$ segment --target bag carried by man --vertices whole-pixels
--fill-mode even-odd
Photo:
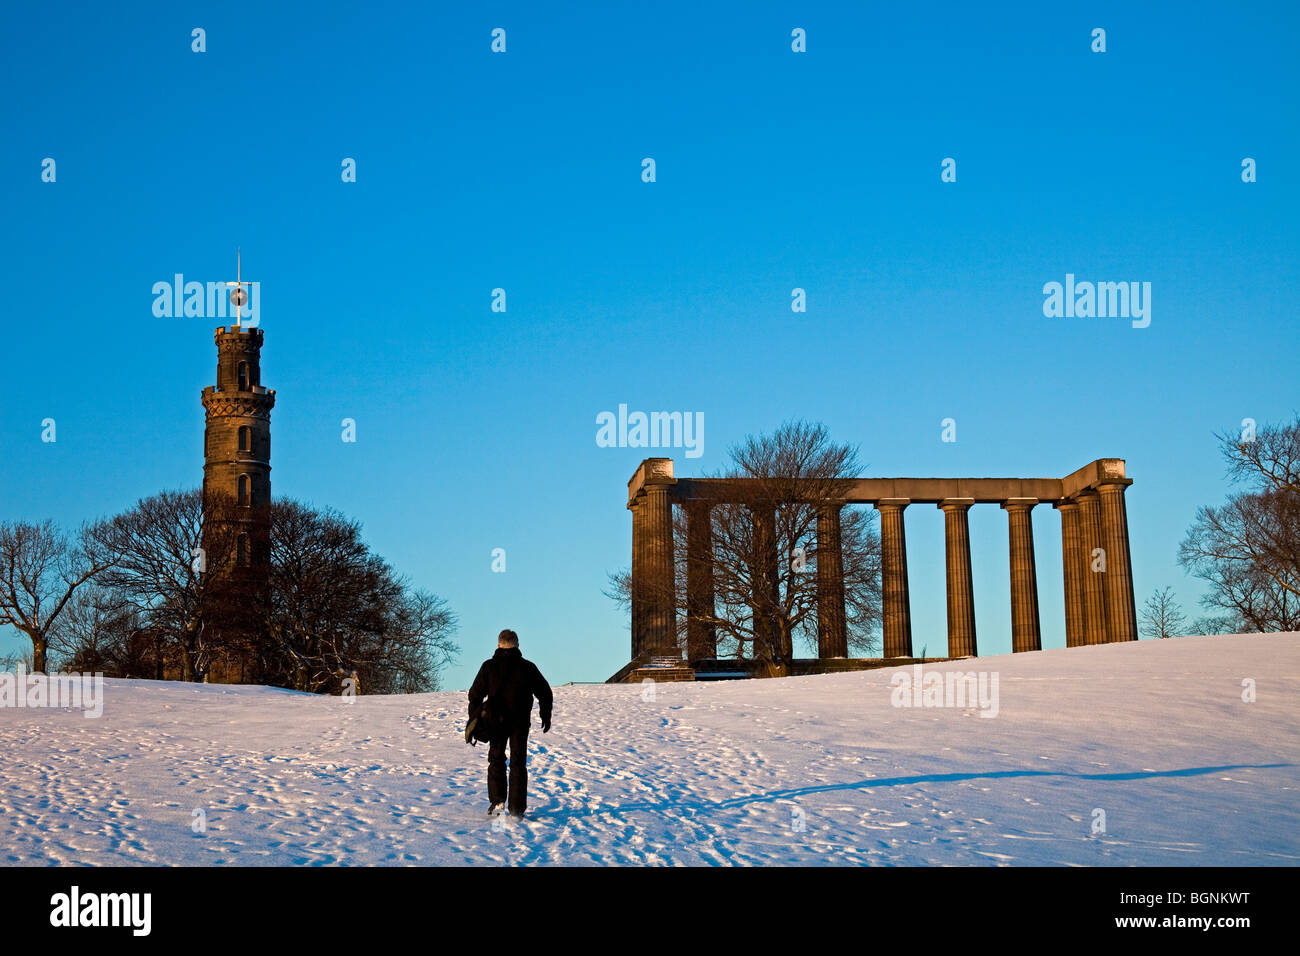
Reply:
[[[494,733],[500,722],[493,713],[490,698],[485,700],[478,716],[470,718],[467,724],[465,732],[465,741],[475,747],[478,742],[490,742]]]
[[[480,742],[488,742],[504,728],[504,716],[499,705],[493,705],[494,698],[500,698],[500,673],[495,661],[489,661],[487,688],[488,692],[477,715],[470,717],[465,730],[465,741],[473,746]]]

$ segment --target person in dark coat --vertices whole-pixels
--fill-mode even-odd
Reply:
[[[508,629],[500,632],[497,650],[492,658],[483,663],[468,693],[470,718],[479,717],[486,698],[495,726],[489,745],[488,776],[489,815],[493,815],[508,801],[509,812],[514,816],[523,817],[527,804],[527,743],[534,696],[538,702],[542,733],[550,732],[553,696],[548,683],[535,665],[521,656],[516,632]],[[505,749],[508,740],[510,747],[510,767],[508,792],[507,783]]]

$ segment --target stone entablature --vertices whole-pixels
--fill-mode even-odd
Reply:
[[[844,479],[829,483],[841,502],[851,504],[874,504],[880,500],[899,499],[915,504],[928,503],[938,504],[947,499],[969,498],[974,503],[1000,504],[1010,499],[1031,498],[1049,504],[1074,497],[1081,492],[1110,482],[1133,483],[1125,475],[1125,461],[1121,459],[1098,459],[1062,479],[1046,478],[877,478]],[[629,482],[628,504],[640,496],[648,484],[671,485],[673,498],[724,501],[741,496],[734,479],[702,478],[674,478],[672,458],[651,458],[642,462]]]

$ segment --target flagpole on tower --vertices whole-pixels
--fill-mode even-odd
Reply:
[[[237,246],[237,280],[233,283],[228,281],[224,284],[232,288],[230,295],[230,301],[235,310],[236,328],[242,327],[242,308],[248,302],[248,297],[242,288],[242,250]]]

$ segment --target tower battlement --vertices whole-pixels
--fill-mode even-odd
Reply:
[[[221,326],[214,329],[214,341],[221,346],[223,338],[231,336],[238,336],[256,339],[257,345],[260,346],[263,340],[264,334],[263,330],[259,327],[231,326]]]

